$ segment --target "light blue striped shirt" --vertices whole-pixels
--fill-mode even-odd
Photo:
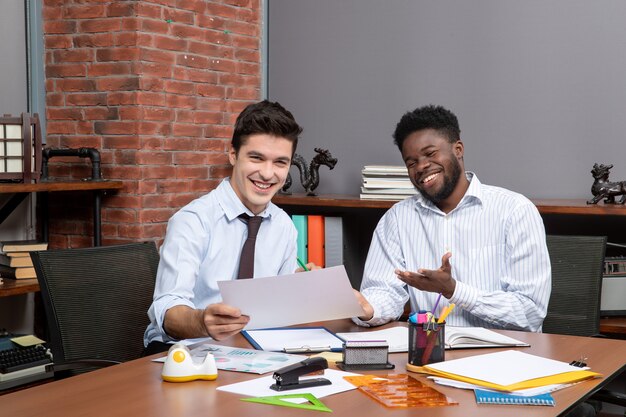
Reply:
[[[210,304],[222,302],[217,282],[223,280],[232,280],[237,278],[241,249],[247,237],[247,224],[237,217],[243,213],[253,215],[238,198],[227,178],[212,192],[191,202],[180,210],[169,220],[165,239],[161,249],[153,302],[148,312],[151,322],[144,335],[145,345],[154,340],[166,342],[173,340],[163,331],[163,322],[166,311],[175,305],[185,305],[195,309],[203,309]],[[297,267],[297,232],[289,216],[271,202],[261,215],[263,219],[256,239],[254,265],[254,277],[261,277],[281,275],[294,273]]]
[[[545,231],[542,220],[534,204],[524,196],[502,188],[482,184],[472,172],[466,172],[471,184],[458,206],[447,215],[420,194],[396,204],[383,216],[375,230],[365,266],[361,292],[374,308],[374,318],[366,323],[354,319],[360,325],[379,325],[398,318],[403,312],[404,306],[410,296],[412,310],[424,309],[431,311],[439,294],[408,288],[394,273],[395,269],[416,271],[420,268],[438,270],[443,254],[451,252],[452,277],[457,281],[453,296],[448,300],[442,297],[438,308],[439,312],[450,303],[456,303],[456,308],[446,321],[451,326],[476,326],[492,328],[540,331],[546,313],[551,290],[551,267],[545,240]]]

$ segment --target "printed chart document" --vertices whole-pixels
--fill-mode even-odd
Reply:
[[[250,316],[250,321],[244,329],[254,329],[287,326],[297,324],[346,318],[364,315],[364,313],[355,296],[344,266],[342,265],[329,268],[280,276],[218,282],[223,302],[240,309],[243,314]]]

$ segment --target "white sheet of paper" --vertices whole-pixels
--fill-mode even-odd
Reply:
[[[323,377],[327,379],[331,381],[331,385],[304,388],[285,391],[276,391],[269,388],[275,381],[272,376],[261,377],[233,384],[217,387],[217,390],[253,397],[277,396],[277,395],[310,393],[319,398],[338,393],[356,389],[356,387],[344,379],[343,376],[359,375],[358,374],[331,369],[325,369]],[[322,377],[321,375],[316,375],[311,378],[318,378]],[[312,377],[301,377],[302,380]],[[297,402],[306,402],[304,400]]]
[[[250,321],[244,329],[256,329],[346,318],[359,316],[364,314],[356,298],[343,265],[323,269],[273,277],[235,280],[218,282],[222,297],[224,303],[238,308],[246,315],[250,316]]]

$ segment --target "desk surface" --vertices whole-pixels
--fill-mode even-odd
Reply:
[[[312,411],[242,402],[239,395],[216,391],[215,387],[258,377],[248,374],[220,371],[217,381],[196,381],[188,383],[165,383],[160,380],[161,364],[149,361],[157,355],[97,371],[6,395],[1,400],[3,414],[23,417],[45,415],[49,417],[86,415],[133,416],[179,416],[183,417],[206,416],[312,416]],[[322,398],[322,402],[332,409],[334,416],[351,416],[390,415],[395,417],[406,416],[462,416],[475,415],[498,416],[556,416],[587,397],[596,389],[606,384],[626,366],[626,341],[606,339],[516,332],[502,332],[532,344],[530,348],[520,348],[526,352],[567,362],[585,356],[592,369],[605,375],[602,379],[590,380],[554,393],[556,407],[507,406],[501,405],[477,405],[471,391],[439,386],[435,387],[458,401],[460,405],[447,407],[402,409],[389,411],[357,390]],[[335,331],[363,331],[347,320],[319,323]],[[467,349],[446,352],[446,358],[451,359],[492,352],[496,349]],[[405,373],[406,353],[390,354],[390,359],[396,366],[395,373]],[[241,334],[225,340],[222,344],[231,346],[250,347]],[[386,375],[385,371],[365,372]],[[422,376],[415,375],[419,380],[424,380]]]

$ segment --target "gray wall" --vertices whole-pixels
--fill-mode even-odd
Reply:
[[[322,166],[319,193],[359,193],[361,169],[364,164],[403,164],[390,136],[403,113],[425,104],[441,104],[457,113],[466,150],[465,167],[476,172],[483,182],[510,188],[533,198],[590,198],[591,168],[594,162],[613,163],[611,179],[626,181],[626,2],[619,0],[564,0],[540,1],[460,0],[448,1],[383,0],[268,0],[268,98],[279,101],[292,111],[305,130],[298,152],[311,159],[315,146],[328,148],[339,161],[333,172]],[[297,180],[292,191],[302,190]]]

